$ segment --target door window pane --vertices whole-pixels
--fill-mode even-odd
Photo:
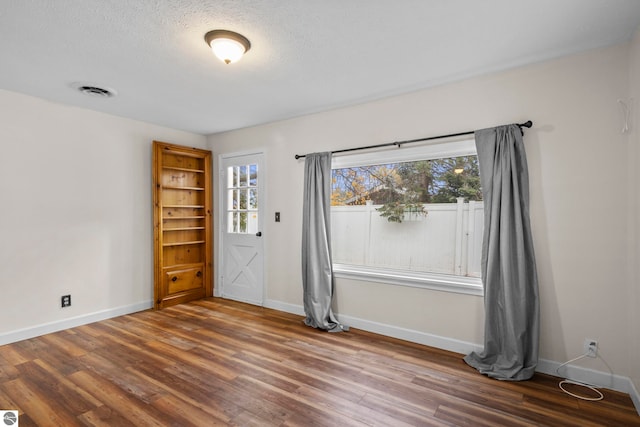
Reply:
[[[237,212],[229,212],[228,215],[228,222],[227,231],[230,233],[237,233],[238,231],[238,216]]]
[[[249,186],[253,187],[257,186],[257,172],[258,172],[256,163],[251,165],[249,165],[249,171],[250,169],[249,178]]]
[[[239,172],[238,167],[230,167],[229,169],[231,173],[231,180],[229,184],[229,187],[234,187],[238,186],[239,178]]]
[[[246,190],[239,190],[239,209],[242,210],[246,210],[247,208],[247,197]]]
[[[247,167],[245,166],[240,166],[239,168],[240,172],[239,185],[237,186],[242,187],[247,186]]]
[[[249,209],[257,209],[258,207],[257,189],[253,188],[249,190]]]

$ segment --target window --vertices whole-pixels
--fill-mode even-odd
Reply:
[[[480,262],[483,225],[483,207],[475,143],[471,140],[355,155],[334,157],[332,168],[332,252],[336,276],[481,295]]]
[[[227,223],[228,233],[252,234],[258,232],[258,211],[257,164],[251,164],[240,166],[231,166],[227,168],[227,211],[228,219]]]

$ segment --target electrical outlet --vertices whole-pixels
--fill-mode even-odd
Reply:
[[[584,353],[586,356],[594,358],[597,357],[597,348],[598,344],[596,340],[590,339],[588,339],[588,338],[584,340]]]
[[[63,308],[71,306],[71,295],[63,295],[61,298],[61,307]]]

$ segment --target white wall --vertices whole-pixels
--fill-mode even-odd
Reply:
[[[96,313],[118,313],[151,306],[153,295],[153,244],[151,194],[151,145],[153,139],[205,148],[206,137],[82,109],[55,104],[44,100],[6,91],[0,91],[0,286],[3,304],[0,313],[0,343],[22,337],[14,332],[25,329],[48,331],[42,326],[70,325],[74,318],[89,318]],[[60,309],[62,294],[72,294],[72,307]]]
[[[266,272],[266,299],[296,306],[302,305],[300,257],[303,161],[293,159],[294,154],[338,149],[476,129],[531,119],[535,126],[524,134],[531,180],[531,217],[537,258],[541,298],[541,358],[562,362],[581,354],[584,337],[599,340],[600,352],[618,375],[637,377],[637,361],[631,362],[629,337],[638,333],[628,300],[631,280],[627,265],[627,217],[626,202],[631,187],[627,180],[628,137],[621,134],[621,115],[616,99],[628,97],[629,44],[625,44],[356,106],[211,136],[207,140],[215,154],[262,148],[266,149],[268,172],[265,241],[268,258]],[[481,297],[339,279],[337,283],[336,309],[342,315],[477,344],[483,343],[483,303]],[[601,362],[589,360],[584,366],[606,372]],[[276,224],[272,219],[274,211],[282,211],[282,222]]]
[[[640,31],[638,31],[631,44],[630,67],[630,99],[624,100],[631,108],[629,142],[629,154],[628,158],[630,190],[629,195],[630,199],[629,220],[629,262],[631,279],[628,299],[631,325],[629,339],[631,349],[629,353],[631,364],[631,378],[637,390],[640,391],[640,251],[640,173],[637,168],[640,163],[640,54]],[[640,400],[636,405],[640,407]]]

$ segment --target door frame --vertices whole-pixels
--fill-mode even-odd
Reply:
[[[267,176],[267,159],[266,150],[258,148],[257,149],[244,151],[218,154],[217,170],[213,178],[218,180],[218,185],[213,187],[217,189],[217,195],[216,199],[219,213],[217,223],[218,237],[215,239],[217,256],[215,258],[215,268],[213,297],[223,297],[223,282],[222,278],[224,261],[223,244],[224,240],[226,212],[224,210],[224,197],[226,197],[226,175],[223,165],[224,160],[232,158],[258,155],[262,157],[262,170],[260,173],[262,185],[262,198],[260,205],[259,211],[262,217],[262,228],[266,228],[267,220],[266,214],[268,205],[266,188]],[[260,303],[263,307],[265,300],[267,278],[265,274],[267,258],[267,253],[266,249],[269,235],[262,230],[262,235],[261,239],[263,247],[262,254],[263,258],[262,285],[262,297]]]

